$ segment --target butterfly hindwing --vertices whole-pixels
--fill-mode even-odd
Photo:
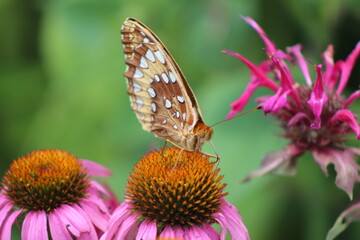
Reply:
[[[165,46],[153,32],[142,23],[129,17],[124,23],[121,31],[127,69],[124,75],[127,80],[129,94],[132,107],[144,129],[154,133],[157,137],[169,140],[179,145],[187,145],[186,140],[189,135],[194,135],[193,131],[196,125],[203,122],[201,114],[195,97],[192,91],[180,69]]]

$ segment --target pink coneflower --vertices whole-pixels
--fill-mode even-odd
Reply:
[[[322,65],[313,66],[316,72],[315,82],[311,79],[308,67],[309,63],[302,56],[300,44],[288,48],[286,53],[276,48],[275,44],[271,41],[253,19],[244,17],[245,21],[253,27],[264,41],[269,58],[257,66],[239,54],[226,50],[225,53],[234,56],[247,65],[251,72],[251,80],[243,94],[231,105],[232,109],[228,117],[242,111],[255,90],[260,87],[268,88],[275,93],[271,96],[258,97],[257,101],[263,109],[266,114],[273,114],[280,122],[281,126],[284,130],[284,137],[291,141],[282,151],[270,153],[266,156],[260,169],[251,173],[246,177],[245,181],[270,172],[278,172],[291,174],[295,173],[296,163],[300,155],[306,151],[310,151],[326,175],[328,164],[333,164],[337,173],[336,185],[345,191],[352,199],[352,192],[354,184],[359,179],[358,168],[355,158],[359,153],[359,149],[349,148],[343,145],[348,135],[354,133],[359,140],[360,136],[360,128],[355,114],[347,108],[360,96],[360,90],[353,93],[347,98],[343,95],[343,91],[349,79],[351,71],[360,52],[360,42],[345,60],[340,60],[334,63],[333,56],[333,47],[329,46],[323,55],[325,72]],[[300,69],[304,77],[303,85],[296,82],[286,62],[292,63]]]
[[[102,236],[102,240],[120,239],[135,240],[176,240],[208,239],[210,240],[225,239],[227,232],[229,232],[233,240],[245,240],[250,239],[247,231],[236,208],[224,199],[227,194],[222,191],[226,185],[220,182],[223,176],[218,176],[219,169],[214,169],[214,163],[209,161],[209,157],[204,157],[201,153],[183,151],[177,148],[167,148],[157,152],[151,152],[144,156],[135,167],[129,178],[126,193],[126,200],[114,212],[110,220],[107,232]],[[221,228],[220,234],[213,228],[213,224],[219,224]]]
[[[98,183],[90,179],[88,175],[103,176],[111,175],[108,169],[88,160],[82,160],[67,152],[58,150],[38,150],[16,160],[11,164],[2,181],[3,186],[0,193],[0,240],[11,239],[11,229],[16,220],[22,222],[21,233],[21,238],[25,240],[39,239],[44,240],[51,239],[56,240],[75,239],[97,239],[106,229],[106,224],[110,217],[109,206],[101,197],[111,197],[109,193]]]

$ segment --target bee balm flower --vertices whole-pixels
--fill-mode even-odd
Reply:
[[[333,47],[329,46],[323,55],[324,64],[315,66],[316,79],[312,80],[309,73],[308,64],[301,52],[301,45],[296,45],[287,49],[287,52],[280,51],[253,19],[244,17],[245,21],[253,27],[264,41],[269,58],[257,66],[241,55],[228,50],[223,52],[237,58],[247,65],[251,72],[251,80],[244,92],[236,102],[232,103],[228,118],[241,111],[247,103],[255,90],[260,87],[264,87],[273,91],[274,95],[258,97],[257,101],[263,109],[266,114],[271,114],[278,119],[284,131],[283,137],[289,139],[290,143],[281,151],[270,153],[266,156],[260,169],[249,174],[244,181],[272,172],[278,172],[291,174],[295,172],[296,163],[300,155],[306,151],[310,151],[322,170],[327,175],[327,166],[333,163],[337,174],[336,185],[343,190],[352,198],[352,190],[355,183],[359,178],[358,171],[359,167],[355,160],[356,156],[359,155],[359,149],[350,148],[343,145],[349,135],[354,134],[360,140],[360,128],[355,113],[349,110],[349,106],[360,96],[359,90],[346,97],[343,93],[350,76],[351,71],[360,52],[360,41],[346,59],[333,62]],[[289,68],[287,62],[293,63],[303,74],[301,81],[296,81]]]

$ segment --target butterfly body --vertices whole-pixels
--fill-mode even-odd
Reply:
[[[213,130],[204,123],[196,98],[180,69],[171,55],[159,38],[147,27],[139,21],[129,17],[123,24],[121,32],[125,56],[125,61],[127,68],[124,74],[127,80],[128,89],[131,105],[139,120],[142,125],[143,129],[153,133],[156,137],[164,139],[177,145],[185,149],[193,151],[200,151],[203,144],[210,140]]]

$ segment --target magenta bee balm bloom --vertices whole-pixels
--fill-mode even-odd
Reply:
[[[18,159],[11,164],[2,181],[3,186],[0,192],[0,240],[11,240],[11,229],[16,221],[22,223],[21,232],[21,239],[26,240],[38,239],[43,240],[51,239],[55,240],[78,239],[98,239],[106,229],[106,225],[110,217],[109,207],[113,201],[111,194],[95,181],[91,180],[88,176],[107,176],[111,174],[109,170],[98,164],[87,160],[82,160],[67,152],[58,150],[38,150]],[[103,196],[107,196],[109,201],[104,201]]]
[[[244,92],[237,101],[231,104],[231,108],[228,118],[243,110],[255,90],[260,87],[264,87],[273,91],[274,95],[258,97],[257,101],[263,109],[265,113],[275,115],[284,131],[283,136],[291,141],[283,150],[267,154],[260,169],[252,172],[243,181],[272,172],[279,172],[291,174],[295,172],[296,162],[300,155],[306,151],[310,151],[316,161],[327,176],[327,164],[334,164],[337,173],[336,185],[343,190],[352,198],[352,192],[354,184],[359,178],[358,170],[359,166],[355,161],[356,155],[359,155],[359,149],[350,148],[343,145],[349,135],[354,134],[360,140],[360,128],[355,114],[348,108],[360,95],[359,90],[347,97],[342,93],[349,79],[351,71],[360,52],[360,41],[346,59],[333,62],[333,46],[329,46],[323,55],[323,65],[313,65],[316,72],[316,80],[311,79],[308,67],[309,63],[303,57],[301,51],[301,45],[297,45],[287,48],[287,52],[280,51],[253,19],[244,17],[245,21],[253,27],[264,41],[268,58],[259,65],[254,64],[241,55],[227,50],[223,52],[237,58],[247,65],[251,72],[251,80]],[[299,81],[295,80],[287,64],[289,62],[300,68],[304,78]]]

